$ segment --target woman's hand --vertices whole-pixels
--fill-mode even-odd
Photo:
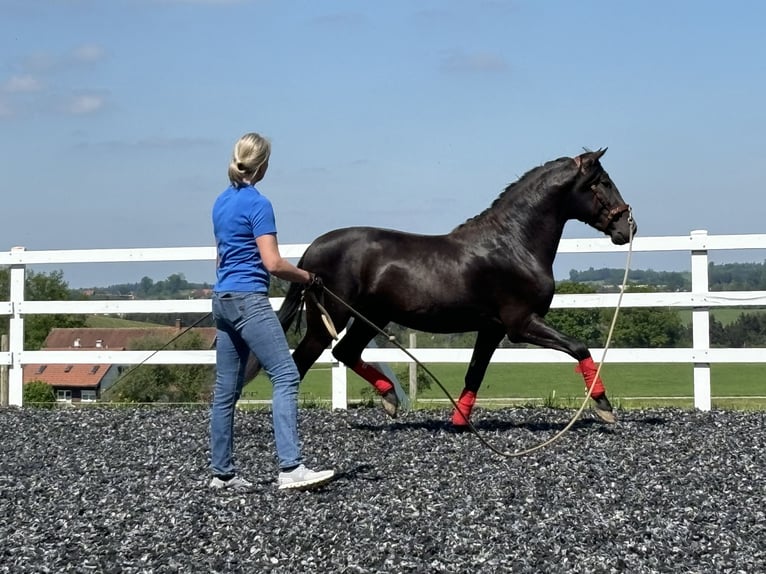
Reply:
[[[309,280],[306,284],[307,288],[311,289],[322,290],[324,286],[321,277],[320,277],[314,273],[309,272]]]

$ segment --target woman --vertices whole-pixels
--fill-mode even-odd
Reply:
[[[281,257],[277,243],[275,218],[271,203],[254,186],[267,172],[271,144],[258,133],[247,133],[236,142],[228,172],[230,185],[215,201],[212,216],[217,249],[217,278],[212,301],[212,307],[217,329],[216,358],[216,379],[211,411],[210,443],[213,478],[209,487],[247,489],[253,484],[237,475],[233,457],[234,413],[244,382],[245,368],[250,351],[254,354],[270,378],[273,388],[272,404],[273,428],[280,471],[277,480],[279,489],[304,489],[319,486],[332,479],[334,470],[312,471],[302,464],[297,421],[297,399],[300,377],[290,353],[284,333],[268,298],[270,275],[294,282],[310,283],[315,279],[312,274],[295,266]]]

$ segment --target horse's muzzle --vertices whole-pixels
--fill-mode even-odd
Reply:
[[[623,245],[629,242],[637,233],[637,225],[632,216],[632,213],[629,209],[622,213],[616,218],[611,221],[608,232],[614,245]]]

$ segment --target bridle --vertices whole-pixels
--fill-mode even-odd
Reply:
[[[603,221],[603,227],[600,231],[606,231],[615,219],[619,217],[622,213],[630,211],[630,206],[625,203],[612,208],[598,188],[601,181],[600,176],[594,183],[590,185],[590,189],[594,196],[594,201],[600,203],[601,207],[599,211],[599,220]]]
[[[624,212],[630,212],[631,208],[626,202],[614,207],[609,203],[599,189],[599,185],[602,183],[601,177],[605,172],[597,162],[598,172],[589,187],[594,197],[594,201],[601,206],[598,215],[598,223],[603,222],[603,226],[599,227],[596,223],[590,223],[600,231],[605,232],[613,222],[617,218]],[[583,174],[583,165],[581,156],[576,156],[573,160],[580,173]],[[606,149],[598,153],[596,160],[602,156]]]

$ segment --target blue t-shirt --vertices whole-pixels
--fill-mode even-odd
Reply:
[[[275,216],[270,201],[253,186],[238,188],[230,186],[218,196],[213,206],[212,217],[218,257],[217,279],[214,290],[218,292],[235,291],[268,293],[270,275],[263,263],[255,239],[266,234],[276,234]]]

